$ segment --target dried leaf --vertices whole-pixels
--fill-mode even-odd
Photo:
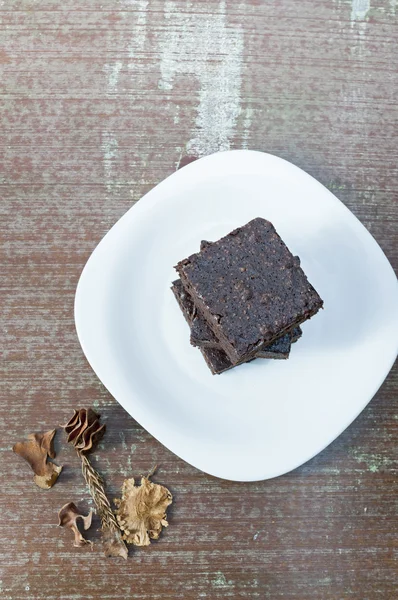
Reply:
[[[91,408],[87,409],[84,408],[79,410],[75,410],[74,414],[67,424],[63,426],[67,435],[67,441],[73,444],[78,451],[82,454],[86,454],[93,450],[105,433],[106,425],[100,425],[99,417]]]
[[[55,429],[42,434],[32,434],[27,438],[32,438],[36,437],[41,446],[47,453],[50,458],[54,459],[56,455],[54,447],[54,440],[56,432]]]
[[[74,547],[81,547],[88,544],[92,545],[91,541],[85,539],[77,527],[77,519],[82,518],[84,530],[86,530],[90,528],[92,520],[92,510],[90,510],[89,514],[86,516],[80,514],[76,506],[72,501],[62,507],[58,514],[59,518],[59,526],[70,528],[73,532],[75,537],[74,542]]]
[[[13,448],[14,452],[26,460],[35,474],[34,481],[41,489],[48,489],[53,486],[62,470],[62,466],[59,466],[51,462],[47,462],[47,457],[54,458],[56,456],[53,443],[56,429],[43,433],[36,433],[28,435],[28,441],[16,443]]]
[[[37,486],[43,489],[50,489],[56,482],[61,472],[63,467],[50,462],[46,464],[46,472],[43,476],[35,475],[34,477],[34,481]]]
[[[148,477],[141,477],[141,485],[136,486],[133,478],[124,481],[121,499],[115,499],[115,503],[117,507],[116,514],[119,525],[121,529],[124,533],[123,538],[127,543],[139,546],[145,546],[150,544],[150,539],[158,539],[161,532],[162,528],[168,526],[166,511],[167,507],[172,503],[172,495],[168,489],[160,485],[151,482]]]

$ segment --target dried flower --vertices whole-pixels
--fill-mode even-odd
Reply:
[[[56,457],[53,442],[56,431],[55,429],[44,433],[35,433],[28,435],[28,441],[16,443],[13,448],[14,452],[26,460],[35,474],[34,481],[41,489],[50,489],[55,483],[63,467],[47,461],[48,457],[52,458]]]
[[[75,411],[74,415],[64,427],[68,437],[68,442],[72,443],[81,459],[82,463],[82,472],[85,479],[101,520],[102,526],[104,547],[106,556],[119,556],[127,559],[128,552],[125,544],[122,538],[122,534],[105,492],[105,487],[103,479],[90,463],[87,454],[93,449],[105,432],[105,425],[100,425],[99,416],[91,409],[81,409]]]
[[[105,424],[101,425],[100,423],[99,416],[91,408],[85,409],[75,410],[74,415],[64,427],[65,431],[67,434],[67,441],[73,444],[78,451],[82,454],[88,453],[94,449],[105,433],[106,426]]]
[[[89,514],[86,516],[80,514],[76,506],[72,501],[62,507],[58,514],[59,518],[59,522],[58,525],[62,527],[68,527],[74,532],[74,547],[81,547],[88,544],[92,545],[91,541],[85,539],[77,527],[77,519],[82,518],[84,530],[88,530],[90,528],[92,520],[92,510],[90,510]]]
[[[168,526],[166,511],[167,507],[172,503],[172,495],[168,489],[150,481],[148,477],[141,477],[141,484],[137,487],[133,478],[125,480],[122,489],[122,498],[113,500],[117,507],[116,514],[119,525],[124,533],[123,538],[127,543],[139,546],[145,546],[150,544],[150,539],[158,539],[161,532],[162,528]]]

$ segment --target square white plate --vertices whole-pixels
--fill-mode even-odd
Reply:
[[[213,475],[227,479],[247,481],[275,477],[296,468],[326,447],[356,418],[377,391],[395,361],[398,345],[398,284],[394,272],[378,244],[356,218],[332,193],[303,171],[278,157],[258,152],[242,150],[214,154],[190,164],[163,181],[131,208],[104,237],[86,264],[76,291],[75,317],[78,336],[89,363],[108,390],[132,416],[168,448],[193,465]],[[198,350],[190,345],[188,328],[169,286],[176,276],[173,266],[181,259],[198,250],[201,239],[215,240],[258,215],[271,221],[292,252],[299,255],[308,278],[324,300],[324,310],[303,326],[303,336],[293,347],[288,361],[258,360],[213,377]]]

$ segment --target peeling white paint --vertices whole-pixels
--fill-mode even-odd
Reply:
[[[104,131],[102,137],[102,143],[103,163],[105,179],[105,182],[108,192],[111,192],[114,182],[113,172],[113,168],[114,160],[117,156],[118,142],[115,135],[111,132]]]
[[[118,143],[115,134],[108,131],[102,131],[102,143],[101,145],[105,184],[109,194],[112,190],[114,181],[113,174],[113,166],[117,153]],[[123,63],[119,61],[111,65],[105,65],[104,69],[107,75],[107,95],[112,95],[116,94],[119,75]]]
[[[135,57],[137,53],[143,50],[145,45],[147,34],[147,16],[148,0],[128,0],[127,4],[132,7],[137,11],[137,19],[133,29],[130,43],[128,49],[128,55],[130,59]],[[135,65],[128,65],[131,67]]]
[[[145,45],[147,30],[147,11],[149,0],[125,0],[124,4],[126,9],[131,9],[131,15],[133,15],[134,22],[128,47],[128,55],[129,59],[135,58],[138,52],[142,51]],[[102,136],[102,151],[105,182],[108,193],[111,193],[115,186],[114,167],[118,152],[118,142],[116,133],[108,131],[103,131]],[[104,69],[107,76],[107,95],[114,95],[117,91],[120,73],[123,67],[123,61],[119,60],[111,64],[105,65]],[[131,62],[127,65],[129,69],[133,69],[136,64]]]
[[[242,144],[243,148],[247,149],[249,146],[250,137],[252,120],[253,116],[253,109],[249,106],[245,109],[245,113],[243,124],[244,131],[243,134],[243,140]]]
[[[364,20],[367,14],[370,9],[370,0],[352,0],[351,5],[351,21],[357,21]]]
[[[175,113],[173,118],[174,124],[179,124],[180,120],[180,107],[181,106],[177,105],[175,107]]]
[[[361,452],[354,448],[349,452],[352,457],[356,462],[360,463],[364,463],[369,471],[373,473],[377,473],[382,469],[389,469],[393,465],[393,461],[391,458],[377,454],[373,454],[369,453]],[[360,485],[360,481],[358,481],[358,485]]]
[[[125,439],[125,435],[123,431],[121,431],[120,430],[119,435],[121,441],[121,445],[123,450],[127,450],[127,444]]]
[[[395,15],[396,11],[396,7],[398,3],[398,0],[389,0],[390,10],[393,15]]]
[[[214,587],[219,588],[228,588],[232,586],[233,582],[231,581],[227,581],[225,575],[220,571],[219,571],[215,573],[215,576],[211,583]]]
[[[166,0],[164,7],[165,25],[164,32],[160,43],[161,65],[161,77],[158,88],[165,90],[173,89],[174,81],[178,75],[193,76],[199,83],[199,102],[194,130],[191,138],[186,147],[187,154],[202,156],[216,151],[229,149],[238,117],[241,111],[240,102],[244,40],[241,26],[227,26],[225,0],[220,0],[216,14],[203,14],[194,9],[196,5],[189,1],[182,10],[181,6],[170,0]]]
[[[113,94],[117,92],[117,87],[119,78],[119,74],[122,68],[123,64],[120,60],[112,64],[107,64],[104,66],[104,70],[107,75],[107,94]]]

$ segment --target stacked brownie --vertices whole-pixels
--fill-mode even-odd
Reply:
[[[301,267],[299,258],[292,255],[269,221],[257,217],[244,226],[237,229],[214,243],[202,242],[200,251],[179,262],[175,268],[181,278],[172,283],[172,290],[191,329],[191,343],[200,349],[212,373],[217,374],[257,357],[279,359],[288,359],[292,344],[301,336],[300,324],[313,316],[323,306],[323,301],[309,282]]]

